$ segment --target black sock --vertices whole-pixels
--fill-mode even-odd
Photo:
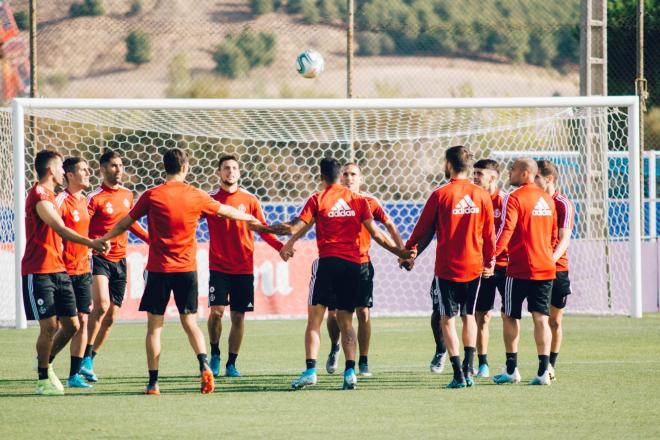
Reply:
[[[198,358],[200,372],[202,372],[208,368],[210,368],[208,364],[207,355],[206,353],[201,353],[197,355],[197,360]]]
[[[97,352],[92,350],[91,354],[91,358],[94,359],[98,353]]]
[[[220,352],[219,343],[212,343],[210,344],[211,348],[211,355],[220,355]]]
[[[475,347],[471,347],[467,346],[469,347],[464,347],[464,367],[463,371],[465,376],[473,376],[474,355],[476,351]]]
[[[358,364],[361,365],[368,365],[368,356],[364,355],[360,355]]]
[[[450,361],[452,365],[454,375],[454,379],[460,382],[464,382],[464,378],[463,373],[461,367],[461,363],[460,356],[450,356]]]
[[[48,368],[44,368],[38,367],[38,378],[39,380],[48,379]]]
[[[484,355],[479,354],[478,357],[479,366],[486,365],[488,365],[487,354],[482,354]]]
[[[307,370],[316,368],[316,359],[306,359],[306,368]]]
[[[548,368],[549,360],[549,356],[547,355],[538,355],[539,362],[539,366],[537,375],[539,376],[543,375]]]
[[[228,356],[228,360],[226,364],[226,367],[228,367],[231,365],[235,365],[236,360],[238,355],[237,353],[229,353]]]
[[[345,363],[345,371],[350,369],[354,369],[355,367],[355,361],[353,360],[346,360]]]
[[[81,357],[71,356],[70,369],[69,377],[76,375],[80,372],[80,370],[82,359]]]
[[[514,373],[517,366],[517,352],[515,353],[508,353],[507,351],[506,356],[506,362],[507,374],[511,375],[512,374]]]
[[[84,357],[90,357],[92,356],[93,346],[94,345],[87,345],[85,350]]]
[[[443,341],[439,341],[441,342],[436,342],[436,354],[441,354],[446,352],[446,347]]]
[[[149,370],[149,386],[151,386],[155,385],[158,381],[158,370]]]
[[[340,348],[340,344],[338,342],[337,344],[333,344],[331,347],[331,352],[335,353],[339,352]]]
[[[550,352],[549,361],[553,368],[555,367],[557,358],[559,353],[557,352]]]
[[[51,364],[52,364],[55,358],[55,356],[54,355],[50,355],[48,363]]]

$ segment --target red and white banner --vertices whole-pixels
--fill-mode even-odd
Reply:
[[[282,317],[306,317],[311,263],[317,255],[316,241],[301,241],[296,244],[296,255],[287,262],[282,261],[278,253],[264,242],[255,242],[254,272],[255,276],[255,311],[248,314],[257,317],[277,316]],[[127,288],[125,298],[118,319],[127,321],[146,320],[146,313],[137,311],[144,288],[143,272],[147,262],[148,246],[144,244],[131,244],[127,250]],[[199,291],[199,306],[198,313],[201,318],[208,316],[208,244],[199,244],[197,252]],[[172,297],[166,312],[166,318],[178,318],[178,313]]]

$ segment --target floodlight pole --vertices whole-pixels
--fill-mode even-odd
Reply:
[[[349,99],[353,98],[353,69],[354,47],[354,0],[347,0],[347,84],[346,97]],[[350,162],[355,161],[354,128],[355,123],[354,118],[354,112],[349,110],[350,117],[349,122]]]
[[[29,29],[30,39],[29,43],[30,61],[30,97],[33,98],[37,95],[38,86],[37,73],[37,12],[36,14],[37,5],[36,4],[37,0],[29,0],[29,14],[30,18],[29,23]]]

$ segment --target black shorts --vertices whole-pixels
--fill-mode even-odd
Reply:
[[[567,297],[571,292],[570,286],[569,271],[564,271],[556,273],[556,278],[553,282],[552,292],[551,299],[551,305],[556,308],[561,309],[565,308],[567,301]]]
[[[209,307],[214,306],[225,306],[230,305],[231,311],[244,312],[249,312],[254,311],[254,274],[229,274],[211,270],[209,278]]]
[[[338,309],[352,312],[357,305],[360,294],[361,280],[361,264],[336,257],[323,257],[314,261],[312,265],[312,274],[310,282],[308,304],[313,305],[323,305],[331,309]]]
[[[126,260],[125,258],[117,262],[110,261],[100,256],[94,254],[92,257],[92,275],[95,276],[99,275],[107,277],[109,281],[109,292],[112,303],[120,307],[122,305],[125,293],[127,280],[126,269]]]
[[[473,280],[465,282],[459,282],[441,279],[435,276],[431,288],[431,295],[433,302],[433,310],[439,312],[441,316],[447,316],[452,317],[458,315],[465,316],[474,314],[481,277],[478,277]]]
[[[27,320],[39,320],[49,318],[53,316],[68,317],[77,316],[76,300],[70,277],[65,271],[60,273],[46,274],[30,274],[22,276],[22,286],[24,306]]]
[[[506,274],[506,267],[495,267],[494,275],[488,278],[482,278],[480,288],[477,296],[476,307],[476,311],[481,312],[487,312],[493,309],[494,306],[496,290],[500,293],[501,297],[504,293],[504,289]]]
[[[185,272],[171,273],[151,272],[145,271],[145,289],[139,307],[139,311],[145,311],[157,315],[164,315],[170,298],[170,294],[173,292],[176,305],[180,314],[191,314],[197,312],[198,304],[198,287],[197,272]]]
[[[549,308],[553,283],[553,280],[536,280],[518,279],[506,276],[505,292],[503,300],[502,311],[508,316],[515,319],[521,319],[522,313],[522,303],[526,298],[528,305],[528,312],[537,312],[545,315],[549,315]]]
[[[75,296],[78,313],[89,314],[92,296],[92,276],[90,272],[85,274],[75,275],[70,275],[71,280]]]

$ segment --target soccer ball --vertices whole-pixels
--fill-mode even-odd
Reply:
[[[320,53],[311,49],[307,49],[299,54],[296,59],[296,65],[298,73],[305,78],[315,78],[324,71],[324,60]]]

